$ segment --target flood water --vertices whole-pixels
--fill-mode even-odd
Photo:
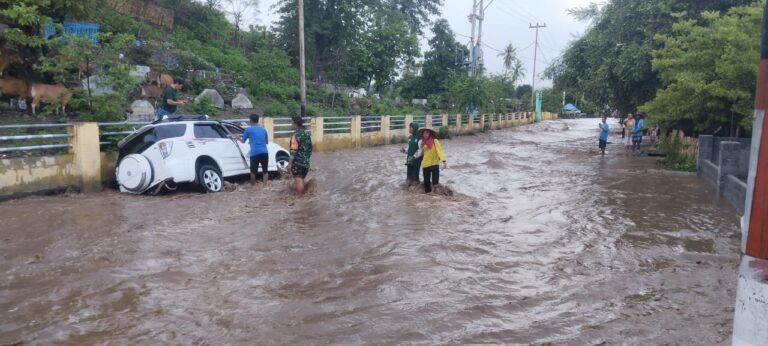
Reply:
[[[304,199],[287,196],[283,182],[272,182],[268,189],[240,186],[236,191],[216,194],[178,192],[164,196],[132,196],[110,191],[96,194],[28,198],[0,204],[0,345],[17,344],[117,345],[392,344],[435,344],[484,343],[582,345],[648,344],[723,345],[729,344],[738,264],[737,212],[694,175],[657,170],[653,158],[627,156],[614,133],[605,158],[597,154],[597,119],[548,122],[443,141],[450,168],[441,173],[441,181],[455,191],[454,196],[427,195],[402,188],[406,168],[398,145],[315,154],[312,159],[316,190]]]

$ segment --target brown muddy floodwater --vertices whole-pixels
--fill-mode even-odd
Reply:
[[[627,156],[618,144],[611,144],[604,159],[597,154],[597,119],[549,122],[443,142],[450,166],[440,178],[457,193],[451,197],[421,194],[401,188],[406,172],[397,145],[317,154],[312,159],[317,190],[303,200],[287,196],[282,182],[274,182],[267,190],[241,186],[236,192],[207,195],[184,191],[157,197],[122,195],[116,192],[23,199],[0,203],[0,344],[72,345],[435,344],[487,343],[581,345],[713,345],[729,343],[738,263],[737,213],[693,175],[657,170],[652,158]]]

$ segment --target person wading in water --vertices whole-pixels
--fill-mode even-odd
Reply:
[[[416,122],[409,124],[409,132],[411,135],[408,141],[408,147],[401,151],[407,154],[406,162],[407,170],[407,181],[408,185],[419,184],[420,182],[419,175],[419,171],[421,167],[422,160],[420,147],[421,141],[418,135],[419,126]]]
[[[439,185],[440,162],[444,163],[442,168],[447,169],[447,162],[439,141],[437,138],[437,134],[434,130],[425,128],[418,131],[419,136],[422,140],[421,147],[423,151],[422,165],[423,170],[425,193],[431,193],[433,185]]]
[[[309,171],[310,165],[310,159],[312,152],[312,144],[310,134],[305,130],[303,119],[299,116],[293,116],[291,125],[294,132],[290,141],[290,146],[291,160],[288,168],[294,179],[295,189],[297,193],[301,195],[305,193],[305,179]]]

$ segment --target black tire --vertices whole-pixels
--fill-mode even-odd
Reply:
[[[207,164],[203,164],[198,168],[197,175],[197,182],[199,186],[203,192],[216,193],[222,191],[224,184],[224,180],[222,175],[219,169],[213,165]]]
[[[276,157],[275,162],[279,172],[285,169],[290,161],[290,156],[282,154],[277,154]]]

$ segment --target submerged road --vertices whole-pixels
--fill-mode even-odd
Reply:
[[[454,196],[426,195],[400,187],[406,172],[397,145],[314,154],[313,159],[315,191],[302,200],[286,195],[283,182],[272,182],[268,189],[241,187],[236,191],[209,195],[186,192],[154,197],[122,195],[115,192],[66,196],[36,197],[0,203],[0,344],[138,344],[142,345],[480,343],[544,344],[729,344],[739,255],[738,215],[696,176],[656,169],[653,159],[626,155],[619,144],[609,144],[606,157],[600,157],[597,147],[597,119],[548,122],[442,142],[450,165],[440,179],[455,191]]]

